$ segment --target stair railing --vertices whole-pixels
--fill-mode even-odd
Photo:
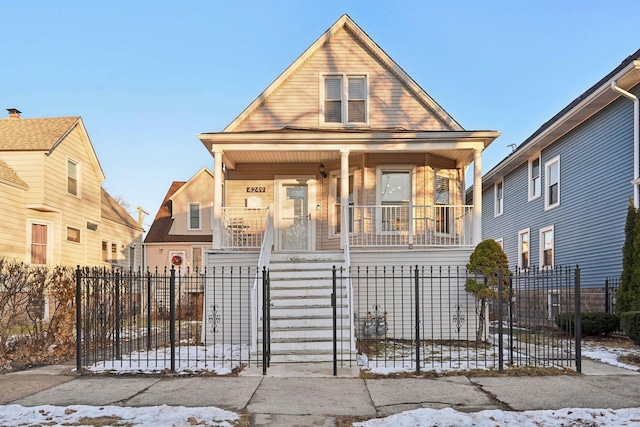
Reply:
[[[252,329],[251,352],[258,352],[258,326],[262,316],[259,302],[265,303],[263,292],[261,271],[265,268],[268,268],[270,260],[274,239],[274,222],[272,205],[267,210],[267,219],[258,262],[258,266],[251,294],[251,317],[252,315],[251,326]]]

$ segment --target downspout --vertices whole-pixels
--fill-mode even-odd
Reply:
[[[638,187],[640,184],[640,168],[639,161],[640,139],[638,124],[638,114],[640,109],[638,97],[617,86],[617,82],[613,81],[611,84],[611,88],[615,91],[634,102],[634,155],[634,173],[632,182],[634,194],[633,202],[635,208],[639,208],[639,202]]]

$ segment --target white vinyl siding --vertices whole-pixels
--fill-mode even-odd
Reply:
[[[558,156],[545,163],[545,209],[550,209],[560,205],[560,158]]]
[[[533,159],[529,160],[528,165],[528,200],[530,201],[537,198],[541,196],[541,175],[540,160],[540,156],[538,156]]]
[[[504,204],[504,181],[500,180],[494,184],[494,193],[495,197],[494,204],[495,207],[494,212],[494,216],[499,216],[503,214]]]

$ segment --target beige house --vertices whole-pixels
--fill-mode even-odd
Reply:
[[[499,135],[496,131],[466,131],[345,14],[265,90],[255,101],[221,132],[200,134],[199,138],[214,157],[213,249],[218,250],[260,250],[260,239],[253,238],[264,233],[256,216],[264,216],[271,205],[274,223],[274,250],[279,251],[304,251],[341,250],[348,246],[353,250],[394,250],[473,247],[480,239],[480,204],[464,206],[465,172],[473,162],[475,184],[481,181],[481,152]]]
[[[212,220],[213,190],[213,173],[205,166],[187,181],[174,181],[170,187],[145,238],[145,255],[146,263],[149,268],[174,266],[178,268],[193,270],[202,270],[203,250],[212,248]]]
[[[270,269],[271,282],[279,286],[271,291],[272,319],[292,320],[281,327],[271,325],[272,355],[280,354],[284,360],[297,351],[306,351],[307,360],[323,360],[330,338],[326,325],[317,321],[332,316],[327,302],[332,272],[319,270],[334,265],[346,268],[368,265],[465,265],[473,248],[481,240],[481,153],[500,133],[495,131],[465,130],[379,47],[349,16],[343,15],[263,92],[221,132],[203,133],[198,136],[213,157],[213,249],[205,253],[206,266],[244,265]],[[248,284],[246,295],[234,295],[235,300],[245,300],[246,310],[231,307],[221,294],[226,291],[211,282],[204,300],[226,302],[209,307],[205,319],[243,325],[247,328],[224,338],[252,337],[251,349],[257,346],[261,301],[259,286]],[[368,311],[356,314],[351,304],[360,297],[348,283],[341,293],[348,296],[344,310],[348,314],[352,340]],[[217,326],[205,322],[203,335],[208,340],[216,340]],[[475,204],[464,204],[464,189],[473,184]],[[465,172],[473,165],[473,183],[465,183]],[[342,343],[353,351],[353,342]],[[439,304],[449,304],[445,295]],[[383,307],[391,313],[395,308]]]
[[[0,194],[3,204],[4,217],[0,237],[0,255],[16,258],[32,264],[55,265],[115,265],[137,268],[142,264],[142,227],[100,186],[105,177],[84,125],[80,117],[21,118],[18,110],[9,108],[9,118],[0,119]]]

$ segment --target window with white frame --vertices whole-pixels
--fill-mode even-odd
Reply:
[[[365,75],[341,75],[327,75],[323,77],[323,84],[322,97],[323,101],[321,119],[322,123],[327,124],[363,124],[368,122],[367,106],[367,79]]]
[[[393,169],[380,169],[378,176],[378,196],[380,213],[376,212],[377,221],[382,232],[401,232],[408,231],[409,219],[409,208],[411,201],[412,189],[411,170]]]
[[[104,262],[108,262],[109,260],[109,243],[106,241],[102,241],[102,250],[101,248],[102,256],[102,261]]]
[[[528,174],[529,178],[528,183],[528,200],[532,200],[539,197],[541,194],[541,179],[540,156],[529,160],[528,167]]]
[[[44,224],[31,223],[31,245],[30,258],[31,264],[40,264],[42,265],[47,264],[48,250],[48,226]]]
[[[67,235],[66,240],[70,242],[80,243],[81,239],[81,233],[79,229],[73,227],[67,226]]]
[[[67,167],[67,189],[68,193],[78,197],[80,193],[80,165],[76,162],[68,158]]]
[[[188,203],[188,215],[189,213],[188,222],[188,230],[200,230],[201,228],[200,203]]]
[[[518,267],[521,269],[528,269],[530,266],[530,229],[520,230],[518,237]]]
[[[448,234],[452,233],[452,222],[453,208],[450,206],[452,197],[451,196],[452,185],[450,177],[446,174],[440,173],[436,173],[434,180],[435,184],[434,192],[435,212],[435,232],[439,233]]]
[[[117,243],[111,243],[111,256],[110,261],[113,263],[117,263],[118,261],[118,256]]]
[[[341,209],[341,178],[338,172],[331,174],[332,189],[333,203],[334,207],[332,217],[331,235],[339,235],[341,231],[342,214]],[[354,206],[355,196],[354,173],[353,171],[349,173],[348,193],[348,206]],[[349,223],[349,233],[353,233],[353,214],[354,216],[353,208],[350,208],[348,213]]]
[[[560,157],[556,157],[545,163],[545,192],[546,190],[545,199],[545,209],[549,209],[558,206],[560,203]]]
[[[494,184],[494,193],[495,197],[494,204],[495,209],[494,210],[494,216],[499,216],[503,214],[504,202],[504,181],[500,180]]]
[[[504,250],[504,245],[503,238],[498,238],[494,239],[496,243],[500,246],[500,248]]]
[[[554,258],[555,254],[554,247],[554,227],[550,226],[540,230],[540,252],[539,256],[541,268],[552,268],[554,265]]]

